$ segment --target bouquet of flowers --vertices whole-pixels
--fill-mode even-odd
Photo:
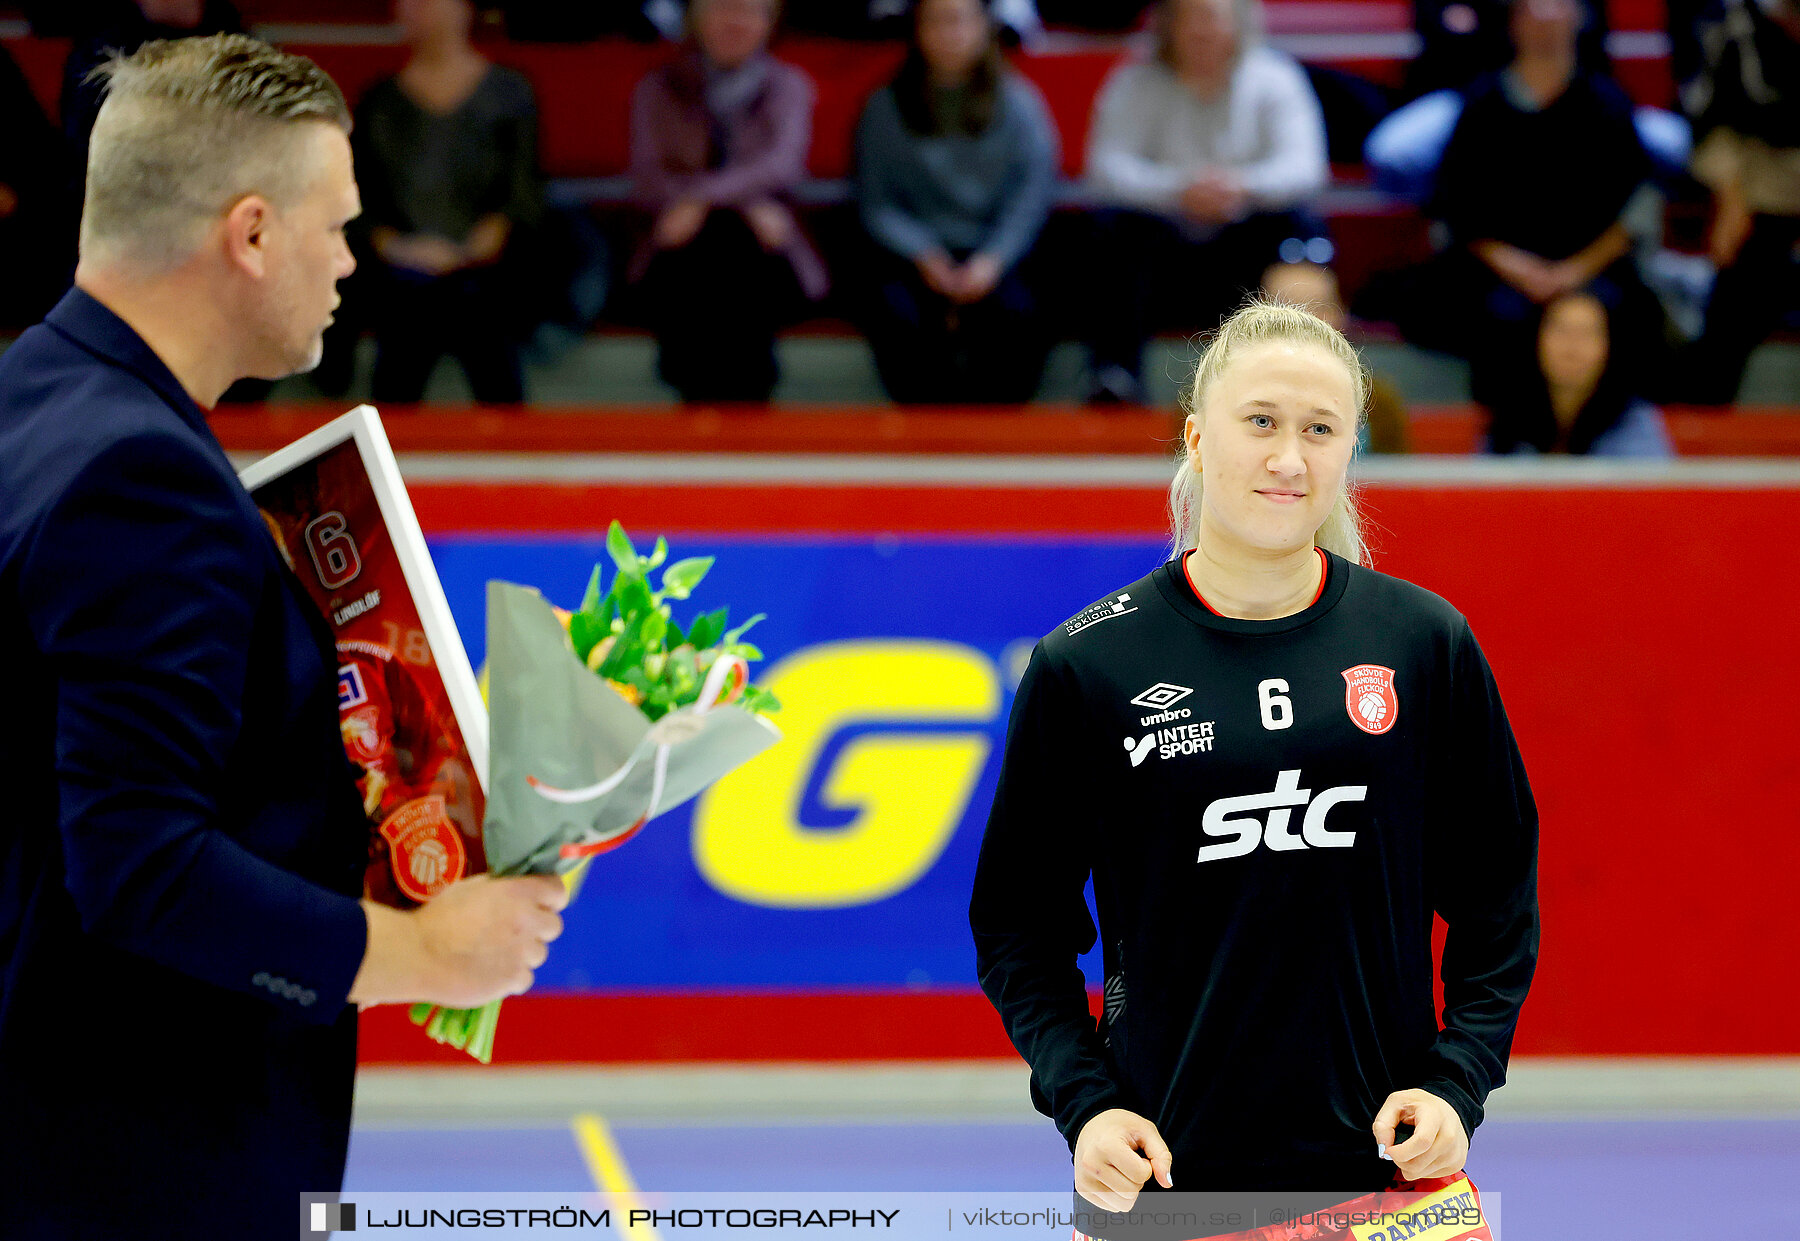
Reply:
[[[725,608],[695,616],[685,628],[674,619],[670,601],[686,600],[714,564],[711,557],[682,559],[666,566],[668,543],[659,538],[650,556],[641,555],[617,521],[608,529],[607,550],[616,572],[604,592],[602,566],[596,566],[578,611],[556,610],[532,589],[501,582],[489,583],[487,695],[491,730],[490,781],[481,835],[490,874],[558,873],[574,888],[588,860],[629,841],[653,816],[680,805],[781,737],[765,716],[780,706],[769,692],[750,683],[747,664],[762,653],[743,639],[760,614],[731,629]],[[489,1062],[500,1002],[463,1011],[416,1004],[410,1016],[435,1039]]]

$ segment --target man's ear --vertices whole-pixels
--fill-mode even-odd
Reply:
[[[266,272],[266,232],[273,219],[273,210],[268,200],[253,193],[237,201],[225,215],[223,241],[226,257],[229,263],[251,277],[260,279]]]

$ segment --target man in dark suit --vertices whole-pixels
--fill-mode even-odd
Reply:
[[[563,887],[554,877],[464,880],[412,914],[359,901],[367,829],[339,732],[333,640],[278,553],[203,414],[237,378],[273,378],[315,365],[349,259],[342,228],[358,211],[342,95],[316,66],[238,35],[151,44],[114,65],[91,149],[76,289],[0,358],[0,642],[13,672],[0,729],[0,774],[11,808],[0,824],[0,1186],[7,1238],[292,1237],[302,1192],[340,1188],[349,1126],[358,1005],[417,1000],[467,1007],[524,990],[560,927]]]

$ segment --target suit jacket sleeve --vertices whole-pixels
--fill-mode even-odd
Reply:
[[[39,651],[54,664],[59,690],[56,718],[60,829],[68,887],[85,931],[186,974],[275,1003],[309,1019],[327,1023],[340,1012],[366,948],[366,922],[358,901],[314,884],[248,851],[235,839],[222,798],[225,767],[241,732],[256,598],[247,584],[267,578],[230,481],[195,447],[171,436],[144,432],[107,447],[85,466],[42,519],[21,565],[21,594]]]

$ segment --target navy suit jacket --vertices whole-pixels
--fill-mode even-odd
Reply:
[[[349,1128],[357,1024],[346,996],[366,947],[366,921],[359,906],[367,828],[339,731],[333,637],[281,557],[200,410],[141,337],[102,304],[77,289],[0,357],[0,649],[8,658],[10,688],[0,722],[0,1183],[7,1238],[293,1237],[301,1192],[340,1188]]]

